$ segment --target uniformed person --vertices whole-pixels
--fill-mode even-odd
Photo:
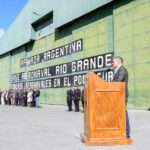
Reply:
[[[72,107],[73,95],[73,91],[74,90],[70,89],[68,90],[67,91],[67,101],[68,111],[72,111]]]
[[[15,105],[15,103],[16,93],[14,89],[12,90],[11,99],[11,105]]]
[[[40,90],[37,86],[37,88],[34,88],[33,93],[33,99],[35,104],[34,105],[35,107],[40,108],[40,98],[39,100],[40,94]]]
[[[81,92],[79,88],[78,88],[74,90],[74,102],[75,108],[75,112],[79,112],[80,110],[79,106],[79,102],[81,98]]]
[[[26,108],[27,104],[27,90],[25,88],[23,91],[23,102],[22,106],[25,106]]]
[[[30,87],[28,90],[27,96],[27,100],[28,106],[33,107],[33,100],[34,102],[33,97],[33,91]]]
[[[8,103],[9,101],[8,102],[9,97],[8,99],[8,93],[9,93],[7,89],[5,92],[4,98],[5,102],[6,105],[10,104]]]
[[[23,106],[23,89],[20,89],[19,92],[19,106]]]
[[[8,105],[11,105],[12,91],[12,89],[9,89],[8,92]]]
[[[19,90],[17,88],[15,91],[15,105],[18,106],[19,104]]]
[[[3,91],[1,95],[1,105],[5,105],[6,104],[5,101],[5,95],[6,91]]]

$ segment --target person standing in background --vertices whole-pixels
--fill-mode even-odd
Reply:
[[[12,89],[9,89],[8,92],[8,105],[11,105],[12,91]]]
[[[19,91],[19,106],[23,106],[23,89],[20,88]]]
[[[15,91],[15,105],[18,106],[19,104],[19,90],[17,88]]]
[[[15,105],[16,93],[14,89],[12,89],[11,102],[12,105]]]
[[[3,105],[5,105],[5,95],[6,91],[3,91],[1,95],[1,105],[5,106]]]
[[[5,92],[4,98],[6,106],[7,104],[8,106],[9,100],[8,93],[9,93],[7,89]]]
[[[23,106],[26,107],[27,105],[27,90],[25,89],[23,89]]]
[[[78,88],[74,90],[74,100],[75,108],[75,112],[79,112],[80,110],[79,106],[79,102],[81,97],[81,92],[79,88]]]
[[[33,97],[33,90],[31,89],[28,90],[27,98],[28,106],[32,107]]]
[[[72,103],[74,96],[73,90],[71,88],[67,90],[67,101],[68,111],[72,111]]]
[[[34,88],[33,94],[33,98],[35,103],[35,107],[39,108],[40,106],[40,101],[39,96],[40,98],[40,92],[39,88]]]

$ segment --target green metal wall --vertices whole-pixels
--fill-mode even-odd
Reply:
[[[150,107],[150,25],[150,0],[139,0],[131,1],[128,0],[123,6],[122,3],[117,3],[115,6],[114,13],[114,17],[115,39],[115,48],[116,52],[115,53],[124,57],[125,61],[125,63],[129,71],[129,76],[130,100],[129,106],[134,107],[139,107],[143,108]]]
[[[30,46],[28,47],[29,51],[28,50],[27,55],[28,57],[44,51],[58,47],[76,40],[82,38],[83,40],[83,48],[84,48],[82,52],[60,58],[36,65],[30,67],[29,70],[34,70],[34,69],[46,67],[65,63],[70,62],[76,59],[80,59],[85,58],[91,56],[96,56],[96,55],[105,53],[109,51],[112,51],[113,46],[112,37],[113,36],[112,31],[112,17],[111,15],[107,15],[108,11],[109,10],[105,10],[103,14],[102,14],[100,10],[99,10],[76,21],[70,25],[65,27],[66,28],[61,29],[61,31],[56,33],[57,34],[52,34],[45,38],[39,40],[34,43],[31,52],[30,50]],[[59,89],[53,89],[43,90],[41,99],[43,103],[54,104],[65,104],[66,102],[66,88],[61,88]]]
[[[29,44],[25,47],[17,50],[11,53],[4,56],[0,58],[0,72],[1,70],[0,79],[0,85],[2,89],[9,88],[9,77],[10,73],[18,73],[23,71],[30,70],[70,62],[75,59],[79,59],[104,53],[114,51],[116,55],[121,55],[125,60],[125,64],[129,71],[130,78],[129,83],[130,96],[129,105],[131,107],[135,107],[146,108],[150,106],[150,69],[147,67],[150,67],[150,58],[148,54],[150,53],[150,15],[149,11],[150,5],[150,0],[124,0],[126,1],[112,3],[93,12],[77,20],[62,28],[61,31],[57,32],[39,40]],[[38,53],[61,46],[81,38],[83,39],[83,46],[84,50],[82,52],[60,58],[26,68],[20,68],[20,59],[26,56],[27,57],[32,56]],[[66,98],[66,88],[62,88],[58,89],[52,89],[42,90],[41,102],[48,104],[65,104]]]
[[[10,68],[11,70],[10,65],[10,56],[11,55],[7,54],[2,57],[0,57],[0,86],[2,90],[5,90],[9,88],[9,83],[10,75],[9,77],[10,73]]]

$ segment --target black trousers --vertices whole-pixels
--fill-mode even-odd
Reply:
[[[35,101],[34,99],[31,103],[31,107],[35,107]]]
[[[68,111],[72,111],[72,100],[71,99],[67,99],[67,101]]]
[[[23,100],[22,106],[27,106],[27,99],[25,97]]]
[[[126,112],[126,134],[128,138],[130,137],[131,127],[130,129],[129,116],[127,110]]]
[[[15,105],[18,106],[19,104],[19,98],[15,98]]]
[[[20,100],[17,102],[19,102],[19,106],[23,106],[23,98],[22,97],[18,99]]]
[[[12,99],[8,98],[8,105],[11,105],[11,100]]]
[[[126,134],[129,139],[131,133],[131,129],[129,119],[128,111],[126,109]],[[126,96],[126,108],[127,106],[128,100],[128,96]]]
[[[80,111],[79,106],[79,101],[81,100],[78,99],[76,100],[74,100],[75,107],[75,111],[78,112]]]

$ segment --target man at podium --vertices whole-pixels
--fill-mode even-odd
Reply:
[[[126,104],[127,106],[128,98],[128,73],[127,69],[123,66],[123,62],[124,62],[123,58],[119,56],[115,56],[114,58],[113,56],[113,60],[112,64],[114,69],[114,74],[113,81],[124,82],[125,82],[125,86],[126,90],[125,92],[126,96]],[[126,109],[126,120],[127,118],[126,123],[126,128],[127,126],[126,131],[127,137],[130,138],[130,127],[128,113]]]

